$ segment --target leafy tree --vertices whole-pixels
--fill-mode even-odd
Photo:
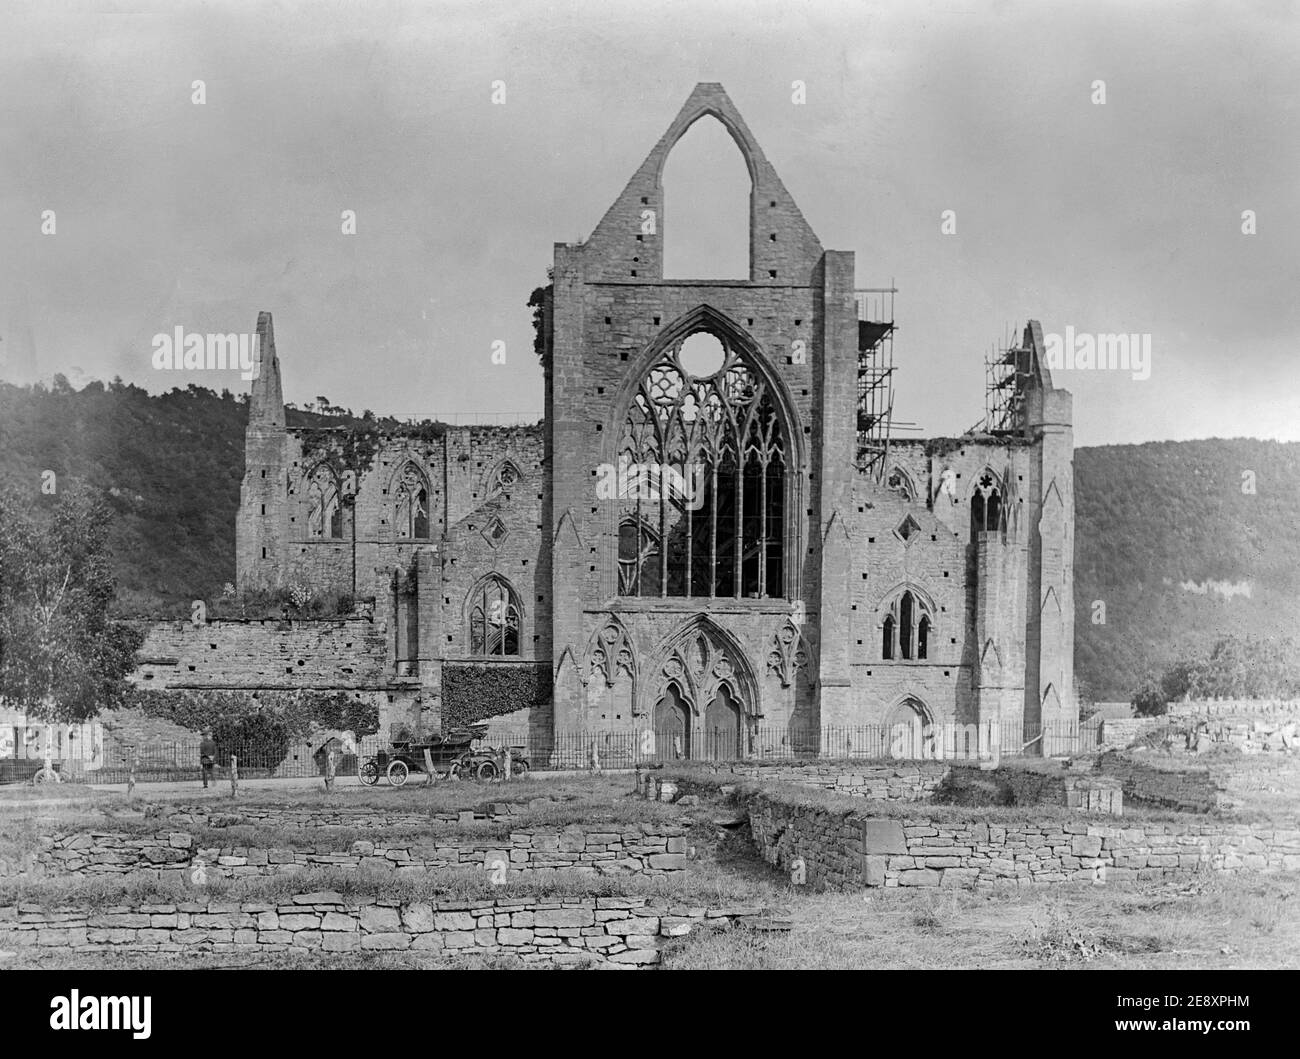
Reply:
[[[1191,688],[1191,683],[1195,670],[1195,664],[1187,660],[1180,660],[1167,668],[1160,678],[1160,689],[1167,702],[1180,700],[1186,697]]]
[[[534,330],[534,351],[544,368],[548,362],[548,336],[546,332],[546,319],[547,303],[552,294],[553,284],[549,284],[545,287],[537,287],[531,293],[526,306],[532,309],[532,319]]]
[[[1131,701],[1136,715],[1146,717],[1163,716],[1167,710],[1167,701],[1158,681],[1148,677],[1133,695]]]
[[[103,502],[75,484],[49,497],[9,485],[0,492],[0,698],[44,721],[77,721],[94,716],[100,709],[120,704],[129,688],[124,679],[134,666],[134,654],[143,641],[138,631],[107,619],[115,588],[107,542],[108,511]]]

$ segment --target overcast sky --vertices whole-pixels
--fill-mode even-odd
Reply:
[[[698,81],[721,81],[826,248],[856,251],[858,286],[897,284],[896,415],[935,435],[961,432],[983,416],[984,351],[1031,316],[1049,332],[1150,333],[1152,375],[1077,370],[1057,376],[1074,394],[1078,444],[1239,435],[1300,440],[1300,13],[1288,3],[907,3],[626,0],[466,3],[76,3],[0,0],[0,377],[64,372],[76,383],[119,375],[154,392],[189,383],[246,390],[237,372],[158,374],[150,364],[155,333],[252,331],[259,309],[273,311],[287,399],[395,413],[541,413],[542,391],[525,300],[552,260],[553,243],[585,239]],[[747,181],[729,141],[700,124],[682,141],[665,174],[667,218],[706,214],[688,229],[725,257],[728,215],[743,227]],[[356,235],[341,234],[341,211],[356,211]],[[1242,234],[1242,211],[1255,210],[1257,235]],[[956,234],[942,234],[942,211],[956,211]],[[56,234],[41,234],[43,210],[55,211]],[[495,340],[506,342],[506,365],[491,363]],[[491,103],[493,81],[506,83],[506,104]],[[716,193],[690,167],[724,178]],[[806,104],[792,103],[792,82],[806,83]],[[193,81],[205,82],[206,104],[192,103]],[[1105,105],[1093,103],[1095,81],[1105,81]]]

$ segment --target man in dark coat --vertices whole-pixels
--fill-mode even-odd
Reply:
[[[209,787],[209,780],[213,778],[213,772],[215,764],[216,745],[209,730],[205,729],[200,745],[200,759],[202,768],[203,788]]]

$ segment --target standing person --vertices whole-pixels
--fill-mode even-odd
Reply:
[[[209,787],[209,780],[213,778],[213,770],[215,765],[216,747],[215,742],[212,737],[210,729],[204,728],[200,745],[200,759],[202,768],[203,788]]]

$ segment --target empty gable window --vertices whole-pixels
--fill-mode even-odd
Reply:
[[[725,126],[715,118],[706,114],[692,124],[677,142],[666,161],[662,172],[663,214],[657,226],[663,241],[663,277],[682,279],[749,279],[750,206],[752,183],[748,164]]]

